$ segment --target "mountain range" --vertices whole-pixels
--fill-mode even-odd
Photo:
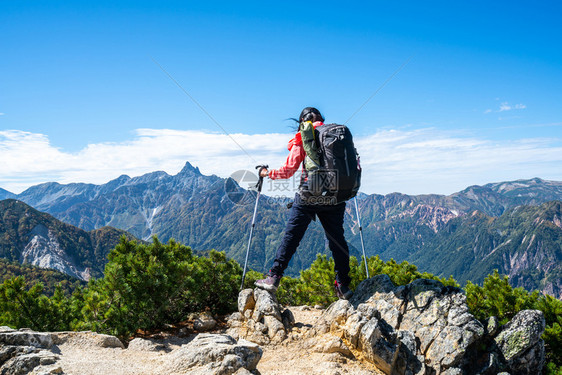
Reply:
[[[62,222],[50,215],[39,211],[20,201],[12,199],[0,201],[0,257],[8,261],[34,265],[43,268],[54,269],[82,280],[87,280],[92,277],[99,277],[103,275],[103,269],[109,252],[118,242],[122,235],[133,237],[124,231],[110,227],[104,227],[87,232],[74,226]]]
[[[510,276],[512,284],[530,289],[538,288],[560,298],[562,294],[560,275],[562,255],[561,245],[560,204],[562,197],[562,182],[535,179],[493,183],[480,186],[472,186],[451,195],[360,194],[357,199],[361,215],[367,255],[379,255],[383,260],[411,261],[422,270],[445,276],[453,275],[457,280],[479,282],[495,268]],[[17,199],[64,222],[89,231],[111,226],[127,231],[139,238],[148,239],[152,234],[164,241],[173,238],[198,250],[221,249],[241,263],[244,259],[256,194],[241,188],[234,180],[204,175],[195,167],[187,163],[177,175],[172,176],[164,172],[155,172],[133,178],[124,175],[103,185],[46,183],[34,186],[17,195],[4,191],[0,195]],[[249,259],[249,266],[258,271],[266,271],[273,261],[287,218],[286,200],[261,199]],[[292,275],[309,266],[318,253],[328,253],[322,229],[318,222],[313,222],[286,272]],[[359,257],[361,253],[356,214],[352,202],[348,202],[345,223],[351,254]],[[236,201],[239,195],[245,200]]]

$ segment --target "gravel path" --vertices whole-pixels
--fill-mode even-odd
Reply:
[[[63,343],[58,346],[60,359],[56,364],[65,374],[78,375],[97,375],[101,374],[130,375],[142,375],[167,374],[166,365],[171,353],[193,339],[194,335],[183,337],[172,336],[153,341],[157,344],[164,345],[165,350],[150,351],[115,348],[101,348],[82,334],[69,338]],[[373,367],[354,359],[347,358],[338,353],[316,353],[307,348],[301,335],[312,326],[323,310],[304,307],[295,307],[291,309],[295,317],[296,326],[290,334],[288,339],[278,345],[270,345],[262,346],[263,355],[257,367],[262,375],[337,375],[352,374],[356,375],[383,374]]]

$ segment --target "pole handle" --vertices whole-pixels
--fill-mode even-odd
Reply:
[[[267,165],[258,165],[254,168],[258,169],[258,182],[256,183],[256,187],[259,193],[260,191],[261,193],[263,182],[263,177],[261,176],[261,172],[263,169],[267,169],[270,167]]]

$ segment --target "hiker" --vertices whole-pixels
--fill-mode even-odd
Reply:
[[[349,275],[349,249],[345,239],[343,226],[346,203],[328,199],[324,202],[310,194],[307,173],[303,164],[303,174],[297,194],[290,210],[289,220],[287,224],[282,242],[278,249],[273,265],[265,278],[254,282],[257,287],[273,292],[277,290],[281,279],[307,228],[311,221],[318,218],[324,229],[335,264],[336,279],[334,285],[337,297],[341,299],[350,299],[353,293],[349,288],[350,279]],[[287,179],[293,176],[307,157],[301,136],[301,132],[297,132],[294,138],[290,140],[288,146],[289,154],[284,165],[278,169],[260,168],[260,177],[268,177],[272,179]],[[306,122],[316,128],[324,125],[324,119],[318,109],[312,107],[308,107],[303,109],[299,117],[299,130]]]

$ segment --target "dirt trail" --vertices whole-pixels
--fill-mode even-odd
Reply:
[[[296,323],[288,338],[280,344],[261,346],[263,354],[257,368],[261,375],[299,375],[303,374],[318,375],[337,375],[352,374],[356,375],[383,374],[372,367],[363,363],[352,356],[346,357],[339,353],[318,353],[307,344],[304,334],[314,323],[321,314],[322,310],[304,307],[295,307],[290,308],[294,315]],[[172,336],[154,340],[156,344],[164,345],[167,350],[151,351],[142,351],[117,348],[102,348],[94,345],[85,338],[79,336],[73,339],[69,339],[58,347],[61,359],[55,365],[61,368],[64,374],[85,375],[113,374],[118,375],[140,375],[165,374],[164,369],[170,353],[192,340],[194,335],[184,337]],[[319,337],[318,341],[329,339],[329,337]],[[222,331],[215,331],[212,333],[225,333]]]

